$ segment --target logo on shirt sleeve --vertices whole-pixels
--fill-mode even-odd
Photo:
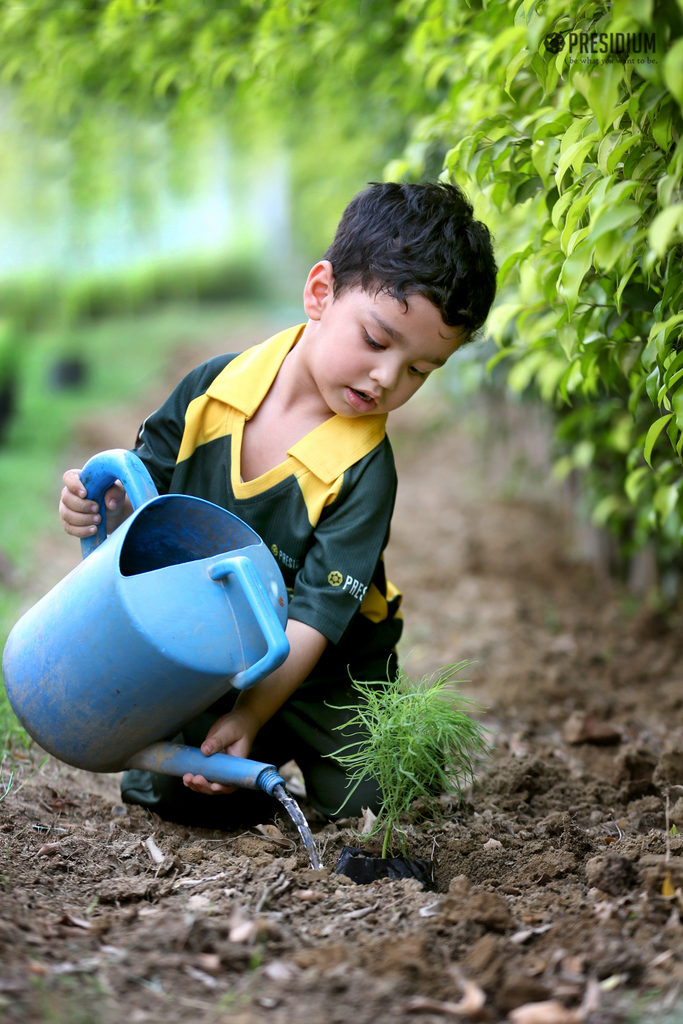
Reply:
[[[338,587],[342,586],[342,590],[349,593],[353,597],[360,601],[362,601],[367,591],[367,586],[350,575],[345,576],[340,572],[335,570],[330,572],[327,578],[330,585],[334,587]]]

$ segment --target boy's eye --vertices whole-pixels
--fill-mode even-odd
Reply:
[[[410,365],[409,368],[410,373],[424,379],[428,376],[430,371],[421,371],[414,366]]]
[[[387,347],[378,343],[373,339],[364,331],[363,333],[364,339],[369,346],[373,349],[379,351],[383,351]]]

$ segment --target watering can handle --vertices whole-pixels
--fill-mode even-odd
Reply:
[[[158,492],[150,475],[143,462],[133,453],[124,449],[112,449],[98,454],[91,458],[81,470],[80,479],[86,489],[87,497],[99,504],[101,520],[95,535],[81,539],[81,548],[83,559],[92,553],[106,538],[106,509],[104,503],[104,494],[119,478],[135,510],[147,501],[157,496]]]
[[[267,653],[253,665],[232,677],[230,681],[231,686],[241,690],[251,687],[283,663],[289,652],[289,644],[263,584],[249,557],[239,555],[230,557],[215,563],[210,567],[209,574],[213,580],[220,581],[232,574],[236,577],[263,633],[267,646]]]

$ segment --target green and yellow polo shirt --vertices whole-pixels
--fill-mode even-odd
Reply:
[[[352,418],[333,415],[290,448],[285,461],[254,480],[241,481],[240,456],[244,423],[254,414],[270,388],[283,361],[304,330],[300,324],[240,354],[214,357],[187,375],[163,405],[144,422],[136,443],[135,453],[144,461],[160,493],[183,493],[208,500],[239,516],[263,538],[275,557],[290,595],[289,616],[312,626],[324,634],[346,660],[354,663],[390,652],[400,636],[399,592],[385,579],[382,552],[387,544],[396,491],[396,473],[383,415]]]

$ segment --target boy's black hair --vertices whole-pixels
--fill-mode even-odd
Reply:
[[[495,295],[497,270],[489,229],[474,217],[472,206],[459,186],[443,182],[422,183],[372,183],[353,198],[344,211],[333,242],[324,257],[331,262],[334,275],[334,298],[353,286],[371,293],[385,292],[407,305],[406,299],[412,293],[421,293],[438,308],[446,325],[463,327],[467,341],[484,324]]]

